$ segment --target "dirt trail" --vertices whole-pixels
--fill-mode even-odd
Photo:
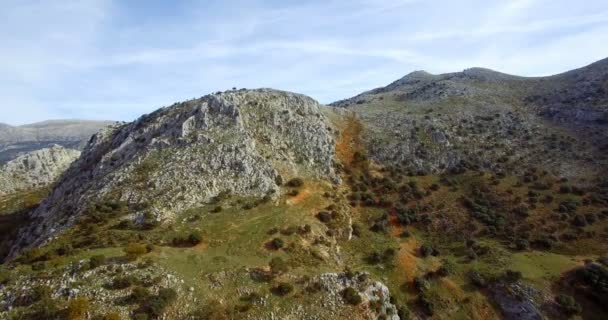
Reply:
[[[354,114],[346,117],[346,119],[339,125],[341,133],[335,147],[337,157],[343,165],[347,166],[351,164],[355,153],[360,150],[362,146],[361,133],[364,128]]]
[[[403,272],[404,276],[406,282],[412,282],[417,275],[418,267],[418,260],[421,260],[416,256],[416,252],[419,246],[418,241],[414,237],[410,237],[405,241],[401,244],[398,257],[398,263]]]

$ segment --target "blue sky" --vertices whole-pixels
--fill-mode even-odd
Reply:
[[[0,122],[15,124],[61,118],[130,120],[163,106],[232,87],[245,88],[270,87],[303,93],[325,103],[354,95],[362,91],[387,84],[414,70],[425,70],[435,73],[452,72],[475,66],[485,67],[513,74],[533,76],[554,74],[585,65],[608,56],[608,1],[602,0],[463,0],[459,1],[399,0],[230,1],[79,0],[61,1],[0,0]]]

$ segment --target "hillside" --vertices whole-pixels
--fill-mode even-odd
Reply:
[[[440,75],[417,71],[388,85],[326,107],[303,95],[269,89],[235,90],[215,93],[157,110],[131,123],[111,125],[93,136],[77,159],[38,205],[36,193],[0,198],[0,248],[5,261],[0,270],[0,318],[13,319],[393,319],[604,319],[608,313],[606,306],[608,275],[608,195],[607,164],[608,59],[586,67],[552,77],[524,78],[478,68]]]
[[[84,146],[90,137],[102,128],[113,123],[112,121],[95,121],[73,120],[52,120],[42,122],[18,126],[12,126],[4,124],[0,124],[0,165],[15,158],[21,154],[36,150],[50,147],[55,144],[60,145],[66,148],[81,150]]]

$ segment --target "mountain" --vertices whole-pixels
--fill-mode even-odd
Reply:
[[[475,68],[456,73],[433,75],[423,72],[414,72],[386,86],[331,104],[356,113],[367,128],[365,142],[373,159],[385,165],[405,165],[411,170],[425,172],[442,172],[446,170],[457,170],[462,166],[513,170],[525,168],[521,163],[540,165],[561,176],[570,177],[594,176],[604,171],[608,144],[605,139],[605,129],[608,118],[608,60],[603,60],[589,66],[551,77],[529,78],[513,76],[485,69]]]
[[[457,318],[562,319],[564,314],[591,319],[605,319],[608,276],[608,144],[607,101],[608,59],[583,68],[550,77],[525,78],[477,68],[437,76],[419,70],[383,87],[325,106],[303,95],[269,89],[221,91],[157,110],[130,123],[115,123],[91,137],[79,158],[59,177],[48,196],[37,205],[23,205],[14,197],[0,197],[0,250],[5,259],[0,272],[0,318],[29,319],[60,317],[115,319],[452,319]]]
[[[42,122],[18,126],[12,126],[4,124],[0,124],[0,164],[4,163],[14,158],[23,153],[44,148],[50,147],[55,144],[68,148],[75,149],[82,149],[90,137],[102,128],[113,123],[112,121],[95,121],[73,120],[51,120]]]
[[[48,186],[53,182],[68,168],[70,164],[80,156],[80,152],[76,150],[64,148],[58,145],[30,152],[16,158],[8,162],[0,167],[0,196],[7,194],[14,193],[20,190],[31,190]]]

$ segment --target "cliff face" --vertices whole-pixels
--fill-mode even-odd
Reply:
[[[50,196],[32,215],[44,221],[21,233],[23,243],[34,244],[40,243],[56,232],[70,225],[90,204],[109,196],[144,208],[135,215],[151,214],[160,220],[169,219],[177,212],[209,201],[215,196],[228,193],[241,196],[274,196],[280,182],[298,176],[324,178],[339,181],[333,167],[334,139],[330,125],[317,102],[302,95],[264,89],[249,91],[237,91],[207,96],[159,110],[132,123],[108,128],[93,137],[80,158],[66,173]]]
[[[29,190],[47,186],[54,182],[69,166],[80,154],[78,150],[67,149],[57,145],[31,152],[21,156],[7,163],[0,168],[0,196],[23,190]]]

